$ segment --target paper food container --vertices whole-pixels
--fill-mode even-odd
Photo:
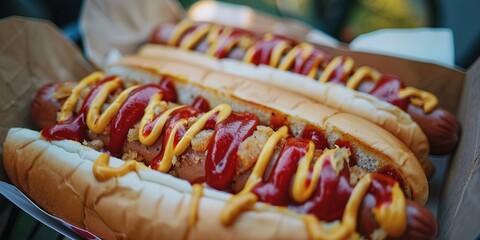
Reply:
[[[155,1],[141,0],[138,5],[126,7],[122,4],[113,4],[119,1],[87,1],[82,16],[82,28],[84,29],[87,60],[73,43],[69,41],[50,22],[21,18],[9,18],[0,20],[0,110],[0,143],[4,141],[8,129],[12,127],[21,127],[32,128],[29,117],[29,111],[34,93],[43,84],[56,81],[78,80],[97,68],[101,68],[113,56],[135,52],[147,38],[156,25],[163,22],[177,22],[186,15],[184,11],[175,1]],[[477,221],[480,214],[480,192],[478,188],[480,181],[479,161],[480,157],[480,113],[480,60],[476,61],[469,70],[463,71],[434,64],[374,54],[347,51],[343,49],[321,46],[327,53],[353,56],[358,64],[373,66],[381,71],[399,75],[407,84],[435,93],[439,98],[441,106],[456,114],[462,125],[462,133],[459,145],[454,154],[444,157],[431,157],[437,168],[435,175],[430,181],[430,199],[426,206],[436,214],[440,229],[440,238],[453,239],[473,239],[480,233],[480,225]],[[94,235],[47,214],[37,207],[15,187],[9,184],[3,169],[3,164],[0,165],[0,193],[32,216],[66,236],[72,238],[96,239]],[[271,21],[270,17],[253,12],[254,17]],[[294,29],[307,29],[303,23]],[[147,3],[149,7],[137,7]]]

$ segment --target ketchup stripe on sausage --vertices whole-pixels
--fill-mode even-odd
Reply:
[[[115,79],[115,75],[104,79],[100,82],[97,85],[88,95],[79,113],[74,117],[66,121],[56,124],[47,127],[42,130],[42,136],[49,140],[71,140],[79,142],[83,142],[87,137],[86,131],[88,128],[86,125],[86,116],[90,105],[93,100],[99,92],[104,84]]]
[[[252,134],[258,124],[258,120],[255,115],[247,113],[233,113],[226,119],[215,126],[214,133],[208,147],[208,151],[205,166],[207,184],[217,189],[224,189],[228,188],[235,174],[237,158],[237,151],[242,141]]]
[[[154,93],[158,93],[163,91],[156,85],[151,84],[147,85],[144,85],[138,88],[131,92],[128,98],[121,107],[113,119],[111,124],[110,139],[108,149],[113,156],[121,156],[121,153],[123,145],[126,140],[129,129],[133,127],[141,119],[144,114],[144,110],[147,105],[150,98]]]
[[[242,59],[248,63],[256,65],[262,64],[293,72],[326,82],[332,82],[341,84],[358,91],[368,93],[401,109],[412,116],[427,136],[431,154],[447,154],[455,149],[460,133],[459,122],[452,113],[438,107],[438,100],[434,95],[424,91],[405,86],[398,78],[393,82],[391,78],[378,73],[375,69],[360,67],[355,68],[353,59],[339,56],[334,58],[307,43],[300,43],[282,36],[269,33],[261,37],[257,36],[246,30],[241,30],[214,24],[207,25],[203,22],[196,23],[189,20],[184,20],[176,26],[165,24],[161,25],[155,30],[150,39],[151,43],[175,46],[184,41],[197,42],[197,46],[190,49],[219,58],[229,57],[236,59]],[[209,34],[196,34],[197,39],[182,37],[186,35],[193,36],[192,32],[204,31],[208,27]],[[427,119],[439,122],[435,125],[425,124]],[[315,49],[309,56],[305,55],[305,50],[311,48]],[[429,174],[432,167],[427,164],[423,167]],[[228,31],[237,33],[220,37],[223,33]],[[175,29],[178,33],[173,35],[171,29]],[[390,78],[390,81],[385,81],[385,78]],[[427,157],[422,155],[422,159]]]

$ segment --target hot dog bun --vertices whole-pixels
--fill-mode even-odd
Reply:
[[[233,60],[225,59],[220,60],[201,53],[180,50],[160,45],[146,45],[140,49],[138,55],[127,56],[121,59],[119,63],[132,64],[140,66],[160,68],[170,72],[183,75],[193,80],[201,81],[201,77],[212,71],[226,73],[262,83],[270,86],[297,93],[319,103],[340,111],[361,117],[387,130],[405,144],[415,155],[420,162],[427,176],[433,175],[434,167],[428,158],[429,150],[429,142],[423,131],[409,115],[397,107],[367,94],[351,90],[336,84],[315,82],[305,76],[283,71],[267,66],[254,66]],[[228,85],[228,80],[234,77],[226,77],[220,84]]]
[[[218,220],[230,196],[217,190],[205,189],[196,209],[197,218],[194,226],[187,224],[191,205],[195,201],[192,196],[192,187],[188,182],[147,168],[132,172],[120,178],[111,179],[107,181],[97,181],[92,172],[92,166],[100,153],[79,143],[69,140],[50,142],[43,139],[38,132],[20,128],[11,128],[4,144],[4,165],[12,182],[46,211],[77,227],[90,231],[102,239],[150,239],[154,238],[183,239],[257,239],[311,239],[303,221],[297,216],[271,206],[267,208],[258,202],[254,211],[247,211],[238,218],[233,225],[226,227]],[[435,221],[430,213],[416,213],[420,219],[434,222],[425,226],[421,224],[409,229],[411,235],[434,239],[437,233]],[[110,165],[116,167],[123,165],[123,160],[111,158]]]
[[[190,228],[187,222],[189,207],[192,201],[191,186],[188,182],[160,172],[149,169],[145,169],[130,173],[120,178],[101,182],[97,181],[92,172],[93,163],[100,153],[73,141],[64,141],[48,142],[42,139],[38,132],[26,129],[15,128],[10,130],[4,145],[4,164],[11,181],[46,211],[52,213],[73,225],[90,231],[103,239],[209,239],[213,238],[224,239],[308,239],[307,232],[301,220],[278,211],[249,211],[242,215],[235,224],[227,228],[218,221],[220,213],[228,198],[227,194],[206,188],[199,204],[196,226]],[[124,161],[112,157],[109,163],[113,166],[120,166]],[[262,231],[252,231],[252,226],[257,226]]]

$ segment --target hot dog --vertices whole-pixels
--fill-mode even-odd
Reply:
[[[424,174],[412,153],[397,139],[381,128],[355,116],[339,112],[288,92],[272,89],[266,92],[271,96],[283,96],[266,102],[252,98],[249,94],[268,87],[257,82],[241,79],[229,89],[209,87],[228,75],[218,73],[203,76],[203,84],[161,71],[133,66],[118,65],[109,69],[108,74],[94,73],[78,83],[60,83],[47,86],[38,92],[32,112],[37,114],[36,123],[46,123],[50,117],[41,116],[42,109],[57,108],[57,122],[42,129],[41,133],[23,129],[11,129],[4,144],[4,164],[11,180],[46,210],[104,238],[223,238],[238,234],[238,238],[346,238],[362,235],[366,237],[394,237],[411,238],[417,236],[435,238],[437,231],[435,219],[424,207],[413,202],[424,202],[428,191]],[[68,97],[57,93],[71,87]],[[293,108],[282,100],[297,101]],[[312,107],[323,111],[308,111]]]
[[[203,55],[159,46],[148,46],[141,49],[138,55],[130,55],[121,59],[120,63],[132,64],[163,69],[170,72],[186,76],[193,81],[202,82],[202,76],[208,75],[211,71],[228,73],[232,72],[236,75],[241,75],[255,81],[290,91],[298,92],[304,96],[313,96],[313,100],[344,112],[353,114],[369,120],[393,133],[411,149],[421,164],[428,177],[433,173],[433,166],[428,157],[428,141],[422,130],[418,126],[406,113],[391,105],[383,102],[369,95],[353,91],[336,84],[318,84],[303,76],[275,70],[271,68],[260,68],[247,65],[234,61],[219,61]],[[234,76],[223,76],[222,80],[211,87],[221,86],[228,89],[232,85],[237,84]],[[259,97],[264,97],[261,93]]]
[[[335,82],[352,89],[370,94],[382,100],[393,104],[409,114],[420,126],[429,140],[431,154],[441,155],[451,153],[455,148],[459,138],[460,128],[458,121],[454,115],[446,110],[438,107],[438,100],[433,94],[417,89],[405,86],[399,78],[393,75],[383,74],[372,68],[365,66],[355,67],[353,58],[338,56],[331,56],[307,43],[303,43],[286,37],[269,34],[259,37],[247,30],[216,25],[203,22],[192,22],[187,19],[176,25],[168,24],[163,24],[154,30],[149,40],[150,43],[166,45],[186,50],[194,50],[218,58],[232,58],[256,65],[265,65],[307,76],[322,82]]]

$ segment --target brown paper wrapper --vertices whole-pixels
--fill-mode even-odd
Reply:
[[[467,72],[466,80],[461,99],[458,115],[463,128],[462,135],[458,148],[448,169],[449,170],[442,191],[438,216],[440,227],[441,225],[440,239],[477,239],[480,235],[480,139],[480,74],[480,57]]]
[[[104,65],[108,54],[111,50],[115,49],[124,54],[132,53],[143,43],[147,40],[152,31],[159,23],[173,23],[177,22],[184,17],[184,11],[178,1],[170,0],[138,0],[134,1],[126,0],[88,0],[85,3],[80,22],[83,33],[83,38],[87,58],[100,68]]]
[[[4,19],[0,21],[0,66],[0,143],[4,141],[9,127],[24,127],[33,128],[29,118],[30,112],[30,105],[36,90],[44,84],[55,81],[78,80],[95,69],[84,59],[79,49],[62,35],[60,30],[48,21],[31,20],[16,17]],[[0,169],[0,180],[7,180],[3,168],[3,160]],[[0,147],[0,152],[3,152],[3,143]]]

